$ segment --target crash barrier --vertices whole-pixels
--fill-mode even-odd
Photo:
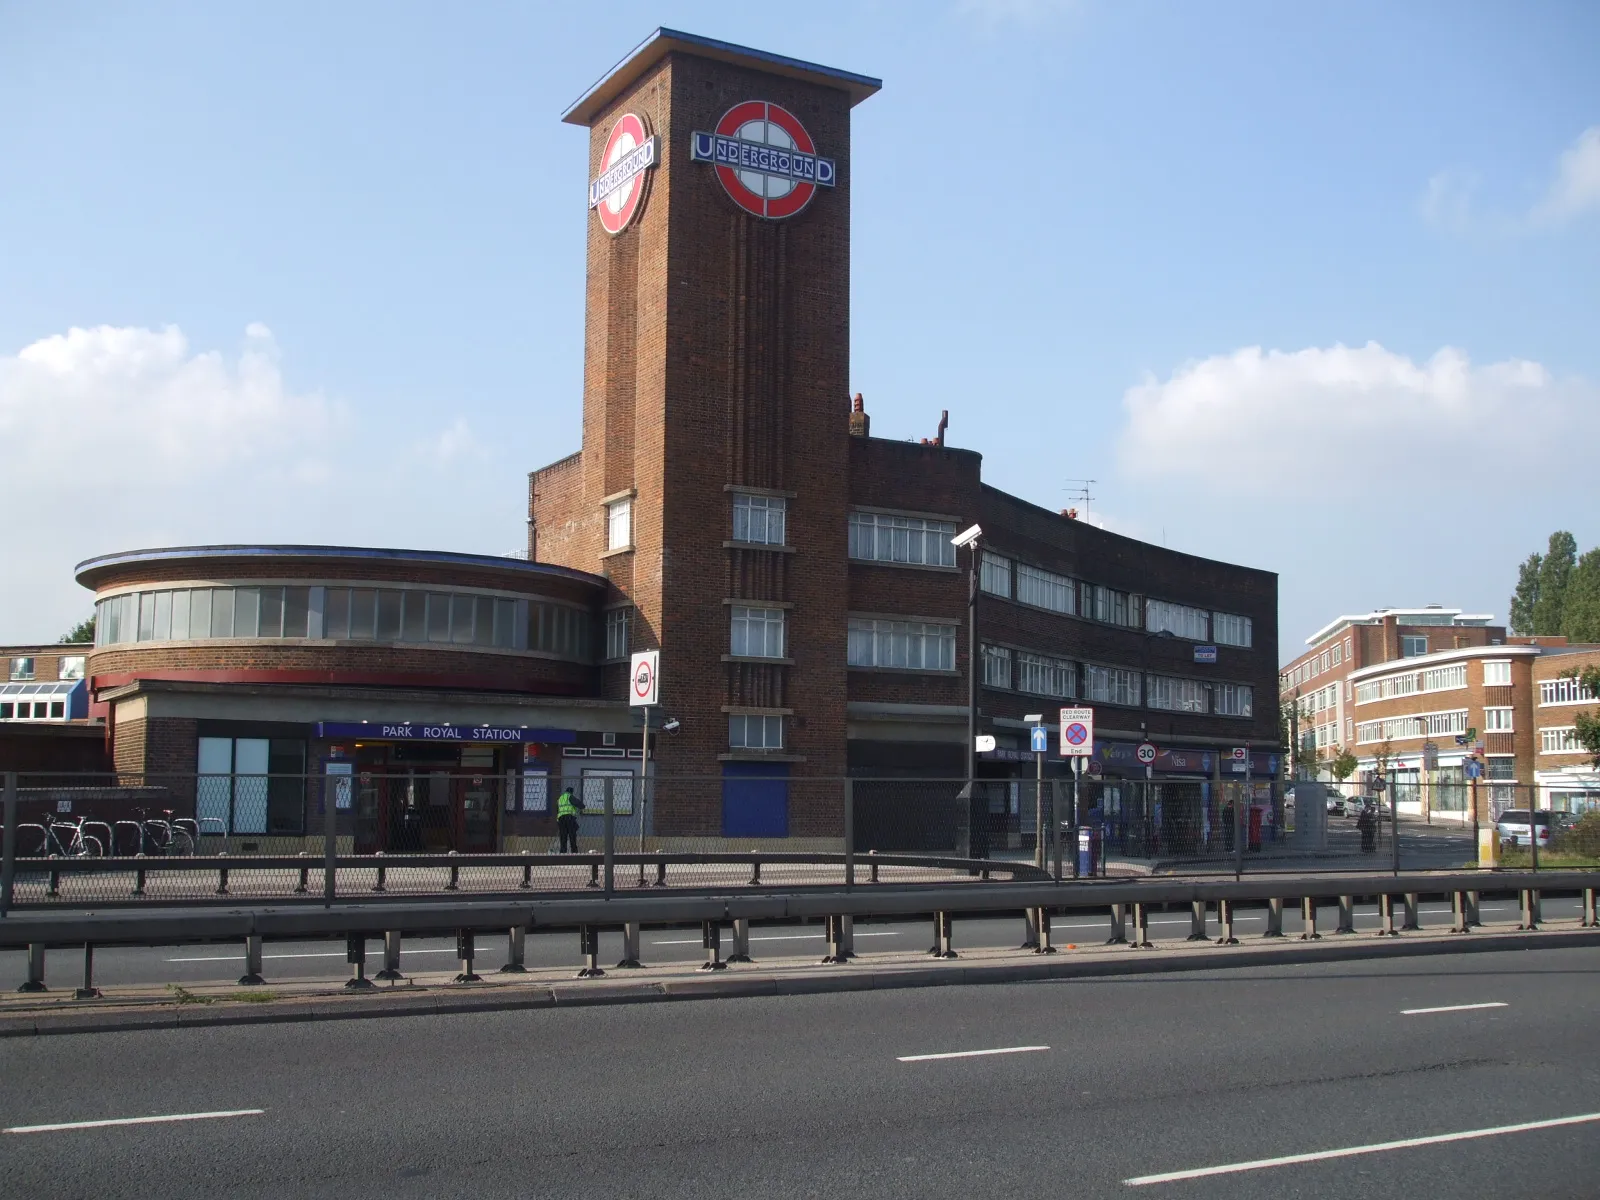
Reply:
[[[1582,928],[1596,928],[1600,871],[1545,872],[1377,874],[1250,879],[1242,881],[1037,882],[768,893],[738,892],[717,895],[622,893],[612,898],[549,898],[515,903],[489,900],[378,905],[341,901],[337,906],[87,913],[25,912],[0,921],[0,949],[26,949],[27,976],[19,991],[43,991],[48,948],[82,947],[85,972],[78,996],[93,996],[93,952],[97,945],[171,945],[229,941],[244,944],[246,968],[241,984],[261,984],[264,941],[345,937],[353,988],[366,987],[366,944],[381,938],[384,965],[375,978],[398,979],[403,936],[455,935],[462,968],[455,982],[474,983],[475,936],[490,931],[508,936],[508,960],[502,972],[522,973],[528,931],[576,930],[585,978],[606,974],[598,962],[600,930],[621,930],[625,949],[619,968],[639,967],[642,928],[700,925],[708,971],[748,960],[752,921],[822,921],[829,948],[824,963],[846,964],[854,957],[853,924],[860,917],[897,918],[933,915],[933,957],[957,957],[954,918],[1025,912],[1032,953],[1052,954],[1051,918],[1067,913],[1109,913],[1106,944],[1150,950],[1149,911],[1192,906],[1192,941],[1209,941],[1208,908],[1215,905],[1219,926],[1218,945],[1237,945],[1232,922],[1238,904],[1266,905],[1268,939],[1284,937],[1282,915],[1286,900],[1300,903],[1306,941],[1320,940],[1318,910],[1336,904],[1340,919],[1335,934],[1354,934],[1354,905],[1373,897],[1379,902],[1382,938],[1422,929],[1420,897],[1445,896],[1451,899],[1451,932],[1466,934],[1480,925],[1477,909],[1483,891],[1515,894],[1519,901],[1519,930],[1539,930],[1543,892],[1582,895]],[[734,953],[722,958],[722,931],[731,930]],[[1394,898],[1400,897],[1405,922],[1395,929]]]

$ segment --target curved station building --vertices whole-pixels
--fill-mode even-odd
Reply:
[[[1096,713],[1092,776],[1180,781],[1147,836],[1211,827],[1226,789],[1276,772],[1277,576],[1140,542],[1015,497],[985,481],[981,455],[945,441],[874,438],[862,398],[850,399],[851,110],[881,87],[866,76],[660,29],[578,99],[563,117],[590,140],[582,445],[529,475],[527,560],[462,554],[308,546],[212,546],[113,554],[81,564],[78,579],[97,594],[97,635],[87,666],[91,719],[101,719],[117,771],[201,776],[197,808],[240,833],[293,840],[321,827],[303,777],[352,776],[338,819],[357,849],[547,847],[552,774],[612,792],[627,829],[631,781],[643,765],[640,711],[628,704],[631,653],[660,652],[649,767],[660,778],[647,822],[658,842],[703,835],[837,844],[841,779],[964,779],[969,717],[986,740],[978,768],[995,828],[1026,827],[1035,766],[1025,716],[1080,705]],[[969,660],[969,568],[977,564],[975,664]],[[380,804],[363,790],[366,777],[402,780]],[[983,532],[969,549],[951,543],[972,524]],[[975,716],[966,699],[972,669],[981,683]],[[1062,773],[1052,734],[1045,775]]]

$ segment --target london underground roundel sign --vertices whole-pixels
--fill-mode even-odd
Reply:
[[[690,159],[712,164],[726,192],[740,208],[756,216],[775,220],[795,215],[808,205],[819,187],[835,186],[835,162],[818,155],[811,136],[792,112],[767,101],[746,101],[727,110],[712,132],[693,132]]]
[[[631,221],[642,204],[647,170],[655,166],[657,159],[657,138],[648,135],[643,120],[635,114],[629,113],[619,117],[612,127],[601,160],[601,174],[590,183],[589,204],[596,212],[602,227],[613,235],[621,233]]]

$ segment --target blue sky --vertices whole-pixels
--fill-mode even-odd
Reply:
[[[756,5],[377,5],[51,4],[0,8],[0,429],[10,467],[0,641],[54,637],[88,610],[70,569],[81,557],[141,545],[266,538],[509,551],[523,545],[525,473],[579,444],[586,139],[558,114],[655,26],[667,25],[883,77],[885,90],[855,110],[852,377],[881,436],[926,437],[949,408],[951,442],[983,451],[987,479],[1044,505],[1066,504],[1070,479],[1093,477],[1096,518],[1135,536],[1280,572],[1285,651],[1337,613],[1430,601],[1504,614],[1517,562],[1558,526],[1599,544],[1600,281],[1600,7],[1592,4],[1191,4],[954,0],[950,3]]]

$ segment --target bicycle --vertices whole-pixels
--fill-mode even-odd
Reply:
[[[74,821],[51,819],[46,831],[45,856],[78,858],[83,857],[100,857],[106,852],[100,839],[83,831],[84,818],[80,817]],[[69,831],[63,843],[63,831]]]
[[[195,844],[193,836],[179,824],[182,819],[174,819],[172,810],[163,810],[166,819],[151,819],[141,822],[142,847],[150,847],[142,852],[166,856],[193,856]]]

